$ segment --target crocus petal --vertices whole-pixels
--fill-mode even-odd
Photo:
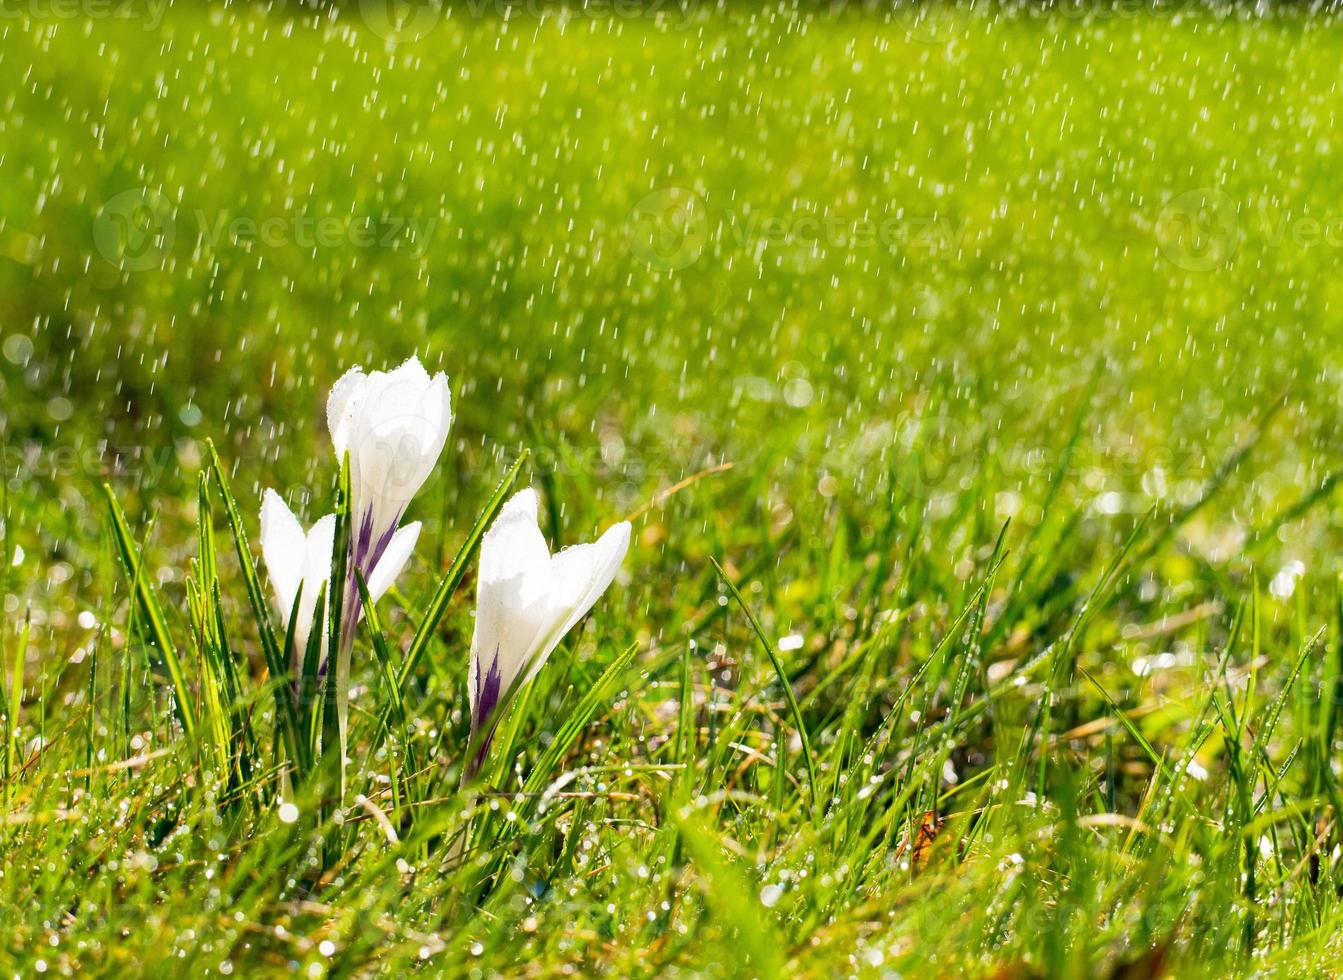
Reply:
[[[611,583],[627,551],[631,527],[624,521],[612,527],[595,543],[569,548],[552,557],[537,523],[538,507],[536,493],[528,488],[509,500],[481,542],[477,605],[468,687],[474,725],[481,728],[494,705],[486,703],[485,692],[496,687],[506,694],[519,678],[528,679],[537,672],[562,638],[592,606]]]
[[[318,612],[318,599],[329,582],[332,563],[336,519],[334,515],[328,515],[316,521],[307,534],[304,547],[304,567],[302,581],[302,593],[298,606],[294,628],[295,643],[293,653],[295,673],[301,669],[312,627]],[[325,657],[329,627],[324,617],[320,626],[322,633],[321,655]],[[283,615],[288,616],[288,609]]]
[[[358,443],[351,446],[352,477],[356,467],[365,502],[399,514],[428,478],[445,442],[451,418],[447,379],[441,373],[431,380],[419,362],[413,359],[392,373],[371,375],[358,399],[352,437]]]
[[[478,686],[478,673],[496,669],[505,691],[525,665],[545,622],[545,593],[549,584],[550,552],[537,523],[538,503],[535,491],[527,488],[508,500],[483,538],[480,547],[476,613],[468,691],[474,709]]]
[[[352,555],[356,566],[366,575],[371,575],[411,499],[429,477],[444,445],[452,421],[450,397],[446,376],[440,372],[431,377],[417,359],[412,357],[393,371],[365,374],[360,368],[352,369],[335,384],[328,400],[328,424],[338,459],[349,453],[354,522]]]
[[[342,458],[349,447],[352,422],[355,408],[359,403],[362,392],[368,379],[361,367],[354,367],[347,371],[333,386],[328,398],[327,411],[328,426],[338,460]]]
[[[631,528],[629,522],[620,522],[607,530],[597,542],[570,547],[555,555],[551,562],[553,589],[549,598],[549,615],[554,625],[530,660],[527,677],[533,676],[543,665],[560,641],[592,607],[611,584],[628,550]]]
[[[375,601],[382,597],[393,584],[413,553],[421,527],[420,522],[414,522],[401,528],[394,534],[366,583],[370,598]]]
[[[317,608],[318,597],[330,577],[335,526],[334,514],[318,520],[307,533],[277,493],[268,489],[263,496],[261,515],[262,550],[275,596],[277,610],[284,632],[289,632],[291,613],[295,613],[293,625],[294,640],[293,665],[296,671],[301,665]],[[325,622],[322,627],[324,649],[327,630]],[[293,605],[297,598],[298,606],[296,613]]]
[[[550,551],[538,525],[538,499],[535,490],[528,488],[517,493],[506,502],[481,541],[479,563],[479,583],[486,586],[522,575],[545,571],[550,560]]]
[[[304,574],[306,536],[298,520],[275,491],[268,489],[264,492],[260,516],[262,554],[281,615],[287,619],[291,612]]]
[[[315,607],[317,588],[329,580],[332,566],[336,520],[335,515],[327,515],[315,522],[306,537],[303,579],[305,590],[304,603],[310,598]]]
[[[509,579],[478,583],[477,612],[472,644],[472,666],[468,680],[471,697],[475,696],[477,671],[497,670],[501,679],[501,689],[506,692],[518,676],[525,669],[540,639],[550,626],[544,595],[528,602],[524,594],[525,576],[516,576]]]

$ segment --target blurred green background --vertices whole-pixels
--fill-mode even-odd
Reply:
[[[747,546],[787,527],[818,543],[846,521],[859,540],[890,504],[889,480],[928,500],[930,515],[977,506],[987,527],[1011,515],[1029,526],[1075,423],[1083,427],[1065,497],[1085,514],[1084,547],[1116,540],[1115,516],[1187,503],[1271,404],[1286,402],[1251,459],[1186,534],[1191,551],[1220,561],[1343,463],[1337,446],[1343,178],[1337,167],[1342,39],[1328,18],[1187,7],[1068,10],[808,6],[556,8],[519,4],[410,8],[395,22],[370,3],[323,11],[138,3],[104,16],[15,15],[0,21],[0,68],[10,80],[0,106],[0,332],[6,467],[19,540],[91,583],[102,517],[93,491],[105,477],[166,525],[189,512],[201,439],[211,436],[237,465],[240,490],[278,485],[314,517],[330,496],[330,464],[322,411],[327,386],[351,363],[387,367],[413,352],[450,373],[458,417],[444,473],[423,509],[434,535],[469,518],[499,469],[524,444],[539,450],[536,470],[568,511],[553,529],[572,540],[640,505],[660,488],[726,459],[737,469],[698,484],[671,512],[669,567],[729,536]],[[1318,560],[1338,539],[1336,518],[1320,506],[1286,525],[1264,560]],[[165,550],[188,537],[159,531]],[[916,431],[927,451],[907,456]]]

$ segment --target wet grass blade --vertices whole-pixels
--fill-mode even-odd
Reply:
[[[1196,498],[1172,514],[1168,523],[1142,549],[1135,563],[1139,564],[1158,552],[1198,513],[1222,490],[1240,466],[1250,455],[1266,435],[1275,417],[1288,404],[1285,394],[1276,398],[1258,417],[1254,431],[1228,453],[1205,484]]]
[[[1159,773],[1168,780],[1173,780],[1173,776],[1163,755],[1159,753],[1127,714],[1097,680],[1080,663],[1076,668],[1096,689],[1111,709],[1114,715],[1142,749]]]
[[[351,554],[351,484],[349,456],[347,452],[342,461],[335,512],[336,521],[332,553],[332,566],[327,593],[327,620],[328,638],[322,703],[321,750],[323,771],[338,789],[338,799],[343,803],[345,797],[347,744],[348,740],[347,721],[348,690],[352,635],[348,637],[345,606]],[[313,630],[319,636],[321,630]]]
[[[378,664],[393,720],[396,724],[397,740],[405,752],[404,771],[407,775],[417,770],[413,745],[409,737],[409,723],[401,691],[396,679],[396,672],[380,619],[362,574],[356,569],[354,573],[363,612],[365,626],[369,634]],[[379,734],[385,740],[390,732],[385,730]],[[379,721],[387,716],[382,715]]]
[[[24,679],[24,669],[30,633],[30,615],[25,615],[24,624],[15,650],[13,662],[10,666],[10,682],[6,718],[5,757],[4,777],[7,801],[10,793],[10,783],[18,757],[19,741],[19,717],[22,706]]]
[[[732,975],[772,978],[786,976],[780,954],[781,940],[767,924],[771,916],[762,913],[754,887],[746,873],[724,855],[722,845],[703,821],[689,817],[676,817],[680,837],[701,879],[701,890],[715,918],[728,928],[732,940],[723,942],[725,953],[739,959],[738,969]]]
[[[132,537],[124,514],[110,485],[103,484],[116,548],[132,592],[132,598],[139,610],[143,626],[169,674],[174,694],[175,712],[187,737],[194,740],[196,733],[195,719],[190,709],[191,703],[181,661],[177,650],[170,637],[155,592],[144,576],[142,558]]]
[[[206,439],[211,465],[211,470],[223,501],[254,621],[271,681],[276,709],[276,724],[291,760],[300,773],[305,772],[311,762],[302,748],[297,710],[289,683],[287,664],[277,643],[267,603],[262,590],[244,526],[223,465],[212,440]]]
[[[1326,626],[1321,626],[1301,648],[1286,679],[1268,710],[1256,738],[1256,745],[1265,748],[1270,744],[1277,727],[1288,698],[1297,680],[1306,661],[1326,632]]]
[[[211,734],[216,767],[220,778],[226,778],[229,769],[228,748],[230,742],[222,696],[222,686],[217,681],[213,659],[211,627],[206,625],[207,611],[197,581],[188,577],[186,584],[186,596],[194,648],[200,662],[202,711],[206,730]]]
[[[804,763],[808,773],[809,790],[814,808],[818,806],[818,791],[817,772],[806,726],[790,680],[773,646],[736,586],[716,559],[709,557],[714,569],[746,616],[759,641],[764,648],[777,676],[800,739]]]
[[[319,674],[322,662],[323,650],[324,625],[327,621],[328,587],[324,582],[319,588],[315,609],[302,659],[299,702],[298,706],[302,740],[309,759],[316,759],[320,749],[323,703]],[[293,646],[301,593],[301,589],[291,619],[289,646]]]
[[[226,792],[234,790],[248,779],[251,770],[253,750],[242,705],[243,694],[224,619],[217,570],[216,543],[207,473],[199,475],[197,491],[198,553],[195,565],[198,581],[188,581],[188,596],[195,641],[202,665],[202,697],[216,744],[215,754],[226,782]]]
[[[530,772],[522,790],[526,799],[525,808],[529,808],[535,798],[550,782],[573,745],[611,695],[638,651],[638,644],[631,644],[613,660],[568,716]]]

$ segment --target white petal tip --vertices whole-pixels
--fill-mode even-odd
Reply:
[[[518,492],[505,503],[499,514],[500,521],[504,518],[517,519],[529,517],[534,521],[538,513],[539,503],[538,495],[534,488],[528,487]]]
[[[292,512],[283,499],[274,489],[267,488],[263,493],[260,511],[260,519],[263,539],[266,535],[268,527],[272,527],[276,521],[283,521],[287,524],[291,522],[297,523],[297,519],[293,516]]]

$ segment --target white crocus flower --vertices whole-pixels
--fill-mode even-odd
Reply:
[[[631,530],[629,522],[616,523],[594,543],[574,546],[552,555],[538,525],[538,505],[536,491],[527,489],[510,498],[481,542],[477,594],[477,606],[468,683],[473,736],[479,748],[467,771],[473,775],[483,761],[504,698],[537,673],[565,634],[590,610],[612,581],[628,549]]]
[[[376,568],[412,498],[428,478],[444,446],[452,418],[447,378],[440,372],[431,377],[414,356],[393,371],[365,373],[362,368],[352,368],[332,387],[327,406],[328,423],[338,462],[349,453],[351,486],[351,562],[371,584],[372,569]]]
[[[443,448],[452,420],[448,382],[443,372],[430,377],[417,358],[413,356],[393,371],[365,373],[362,368],[352,368],[335,383],[328,398],[328,424],[338,462],[350,458],[350,529],[349,574],[345,587],[335,662],[335,696],[343,762],[347,718],[350,665],[355,631],[361,612],[354,572],[362,574],[373,597],[374,579],[386,554],[391,551],[398,525],[410,501],[428,478]]]
[[[268,489],[264,492],[260,518],[262,551],[279,612],[286,634],[296,598],[299,604],[293,626],[292,680],[297,681],[300,674],[320,593],[329,581],[332,568],[335,526],[335,515],[322,516],[307,533],[276,491]],[[421,526],[417,521],[400,529],[393,536],[366,583],[372,599],[377,600],[390,588],[412,554]],[[321,656],[324,663],[329,645],[329,629],[324,619]],[[357,606],[354,613],[356,622],[361,611]]]

